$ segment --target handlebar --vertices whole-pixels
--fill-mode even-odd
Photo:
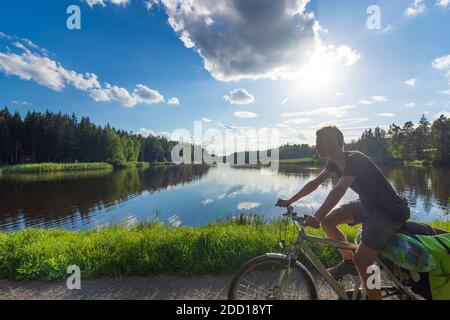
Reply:
[[[283,214],[283,217],[289,217],[293,219],[295,221],[302,225],[303,225],[305,221],[308,216],[306,215],[302,216],[298,216],[298,215],[294,210],[293,206],[288,206],[287,209],[286,213]]]

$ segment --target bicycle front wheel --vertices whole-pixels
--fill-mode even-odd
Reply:
[[[228,293],[228,300],[317,300],[317,293],[314,281],[306,268],[296,261],[292,260],[289,266],[286,256],[277,254],[267,255],[257,257],[244,264],[233,277]]]

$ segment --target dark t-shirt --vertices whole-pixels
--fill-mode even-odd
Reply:
[[[339,177],[346,176],[357,177],[350,187],[353,190],[359,195],[361,203],[368,209],[379,209],[386,211],[386,204],[397,203],[400,199],[391,185],[379,168],[373,163],[371,159],[364,154],[358,151],[345,151],[345,173],[341,172],[337,165],[330,161],[326,164],[326,169],[334,173]]]

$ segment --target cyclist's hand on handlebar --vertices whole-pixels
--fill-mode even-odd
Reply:
[[[307,216],[306,220],[305,221],[305,226],[307,227],[311,227],[315,229],[321,228],[320,227],[320,222],[316,217],[312,216]]]
[[[280,207],[285,208],[289,207],[291,204],[290,200],[288,200],[278,199],[277,203],[274,205]]]

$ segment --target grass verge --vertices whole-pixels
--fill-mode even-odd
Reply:
[[[265,223],[259,219],[250,219],[240,217],[228,221],[215,223],[202,227],[171,227],[160,224],[140,224],[133,226],[115,226],[92,231],[74,232],[55,230],[28,229],[12,233],[0,233],[0,278],[7,278],[21,280],[31,279],[48,280],[62,279],[67,277],[66,271],[69,265],[79,265],[83,277],[140,276],[162,273],[174,273],[182,275],[213,274],[233,273],[248,259],[267,252],[281,252],[278,243],[282,229],[281,237],[291,244],[295,237],[294,229],[290,227],[285,235],[281,221]],[[341,260],[336,250],[315,245],[311,245],[314,251],[327,266],[332,265]],[[358,229],[344,225],[343,230],[348,236],[349,241],[353,241]],[[450,230],[450,222],[437,221],[434,225],[440,228]],[[313,234],[323,236],[323,232],[319,230],[308,230]]]
[[[43,173],[50,172],[73,171],[81,171],[94,170],[113,169],[112,165],[108,163],[38,163],[34,164],[21,164],[1,167],[1,173],[5,174],[28,173]]]

